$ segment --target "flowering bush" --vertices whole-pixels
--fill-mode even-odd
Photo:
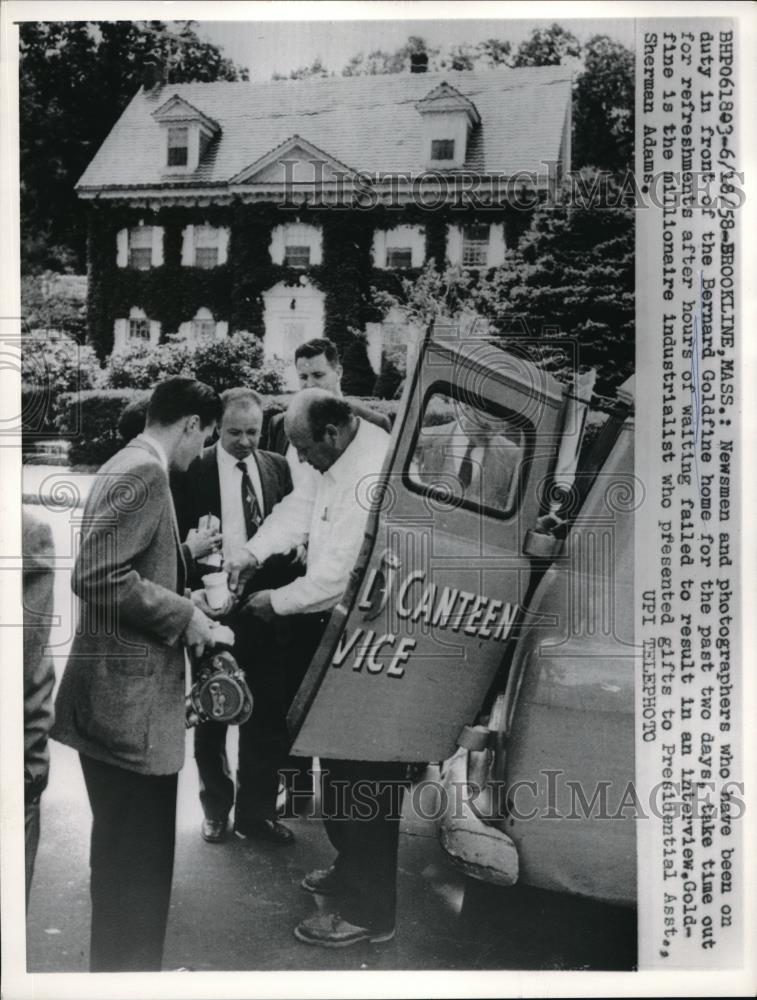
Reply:
[[[239,333],[222,340],[206,340],[194,345],[178,340],[169,341],[154,347],[138,344],[124,351],[113,353],[108,360],[106,372],[107,385],[112,388],[150,388],[163,379],[177,374],[199,379],[221,392],[228,388],[244,385],[265,393],[280,392],[283,384],[281,365],[264,364],[262,346],[258,337],[250,334]]]

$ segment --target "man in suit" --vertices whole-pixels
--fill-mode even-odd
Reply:
[[[52,694],[55,678],[52,660],[47,650],[53,611],[54,552],[51,528],[25,508],[23,514],[23,607],[24,629],[23,654],[24,678],[24,764],[26,897],[28,901],[40,832],[40,798],[48,782],[49,762],[48,737],[53,718]]]
[[[288,747],[286,723],[286,664],[279,661],[274,626],[232,613],[223,620],[233,629],[236,640],[234,653],[245,674],[253,696],[253,714],[239,729],[239,740],[236,795],[226,753],[227,725],[209,720],[195,729],[195,757],[200,777],[200,796],[204,817],[200,833],[207,842],[218,843],[225,838],[229,813],[234,806],[234,829],[237,836],[262,839],[282,845],[294,842],[292,831],[277,819],[276,803],[279,784],[279,768],[285,764]],[[207,449],[173,485],[182,537],[206,514],[214,514],[220,521],[224,557],[245,545],[277,503],[292,489],[289,467],[282,456],[257,449],[263,421],[262,401],[254,390],[240,387],[222,393],[222,407],[219,441]],[[269,560],[254,586],[279,586],[292,580],[301,570],[283,555]],[[191,576],[192,587],[202,588],[202,562]]]
[[[467,403],[456,403],[456,420],[441,425],[425,427],[421,434],[411,466],[411,474],[429,485],[436,485],[451,496],[461,497],[473,503],[504,512],[512,508],[523,449],[506,435],[507,425],[504,420],[492,416]]]
[[[200,655],[206,645],[213,645],[212,622],[185,594],[185,570],[169,483],[169,470],[185,470],[197,456],[220,416],[221,401],[213,389],[190,378],[174,377],[157,385],[149,403],[145,430],[99,469],[83,512],[81,543],[72,576],[72,589],[80,599],[79,622],[57,698],[53,737],[78,751],[93,815],[90,857],[92,913],[90,971],[149,971],[160,970],[169,905],[174,853],[177,774],[183,764],[185,736],[185,645]]]

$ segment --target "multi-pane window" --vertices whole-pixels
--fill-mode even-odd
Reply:
[[[219,238],[219,229],[209,226],[196,226],[194,232],[195,260],[195,266],[205,269],[215,268],[218,264],[219,258],[218,244]]]
[[[455,139],[437,139],[431,141],[431,159],[435,161],[443,161],[454,160],[455,156]]]
[[[388,247],[386,251],[386,267],[392,269],[409,269],[412,265],[412,248],[408,247]]]
[[[140,226],[129,230],[129,267],[147,271],[152,265],[153,247],[153,237],[152,226]]]
[[[302,269],[321,264],[322,260],[321,232],[320,228],[305,223],[288,223],[274,227],[269,248],[272,263]]]
[[[306,245],[295,245],[285,244],[283,265],[295,268],[304,268],[310,266],[310,246]]]
[[[149,342],[150,338],[150,324],[148,318],[135,318],[133,317],[129,319],[129,341]]]
[[[489,236],[489,224],[473,224],[463,227],[462,263],[464,267],[486,267],[488,258]]]
[[[169,127],[168,132],[168,166],[186,166],[188,163],[188,140],[189,130],[185,127]]]

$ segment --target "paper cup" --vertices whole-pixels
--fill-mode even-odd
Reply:
[[[228,587],[228,578],[226,572],[217,572],[204,575],[202,580],[208,605],[215,610],[222,608],[226,603],[230,595]]]

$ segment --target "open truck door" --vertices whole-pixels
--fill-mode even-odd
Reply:
[[[444,760],[454,751],[463,726],[474,723],[496,677],[510,653],[533,571],[532,558],[524,553],[525,540],[546,508],[561,441],[574,434],[576,452],[582,426],[566,426],[568,388],[528,361],[508,353],[491,342],[447,338],[431,333],[423,344],[414,373],[409,378],[384,467],[372,482],[360,484],[356,501],[371,506],[364,544],[341,603],[334,611],[322,641],[288,715],[295,754],[357,760],[425,762]]]

